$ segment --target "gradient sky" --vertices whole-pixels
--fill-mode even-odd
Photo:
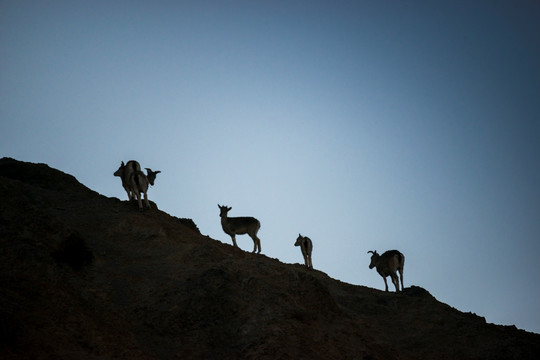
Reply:
[[[204,234],[230,245],[232,240],[221,230],[218,204],[231,206],[230,216],[256,216],[261,222],[262,253],[286,263],[303,263],[300,250],[292,245],[300,232],[314,240],[313,266],[340,281],[384,290],[382,277],[369,268],[368,250],[400,249],[405,255],[405,286],[422,286],[438,299],[460,310],[484,316],[488,322],[509,325],[540,333],[540,20],[540,3],[532,1],[4,1],[0,1],[0,156],[47,164],[75,176],[80,182],[106,196],[127,199],[119,179],[112,175],[122,160],[138,159],[142,166],[162,171],[148,197],[173,216],[192,218]],[[248,236],[238,236],[238,245],[249,252],[254,244]]]

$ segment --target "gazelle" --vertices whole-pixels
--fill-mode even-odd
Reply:
[[[313,268],[311,257],[313,246],[311,239],[308,237],[302,236],[300,233],[294,245],[296,246],[300,246],[302,254],[303,255],[306,267],[310,269],[314,269]]]
[[[128,196],[128,201],[136,198],[135,194],[132,192],[131,185],[131,175],[136,171],[140,171],[141,169],[140,164],[134,160],[129,160],[126,164],[122,161],[120,166],[116,172],[115,171],[113,175],[121,178],[123,188],[124,188]]]
[[[147,191],[148,191],[149,183],[147,178],[145,174],[141,171],[134,171],[130,177],[130,181],[132,193],[136,197],[140,211],[143,211],[142,198],[141,194],[143,194],[146,207],[149,209],[151,208],[150,204],[148,200]]]
[[[259,254],[261,251],[261,245],[260,240],[257,236],[257,233],[260,228],[260,222],[256,218],[252,217],[228,217],[227,213],[233,208],[226,206],[217,205],[220,209],[221,224],[224,232],[232,237],[233,246],[238,247],[235,237],[238,234],[248,234],[252,238],[254,245],[253,254],[256,250]]]

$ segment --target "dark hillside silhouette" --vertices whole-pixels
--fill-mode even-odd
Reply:
[[[252,254],[202,235],[193,221],[168,215],[155,207],[140,213],[136,203],[103,196],[85,187],[72,176],[42,164],[32,164],[5,158],[0,160],[0,357],[10,359],[293,359],[536,359],[540,351],[540,335],[519,330],[514,327],[489,324],[481,316],[461,312],[436,300],[427,290],[412,285],[399,294],[339,282],[320,271],[307,269],[303,264],[285,264],[264,255]],[[118,197],[126,197],[119,183]]]

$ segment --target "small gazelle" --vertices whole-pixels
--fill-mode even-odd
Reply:
[[[227,206],[222,206],[218,204],[220,211],[221,222],[223,231],[227,234],[230,235],[233,242],[234,247],[238,247],[237,243],[235,238],[236,234],[248,234],[252,238],[254,245],[253,253],[258,252],[256,253],[261,253],[261,244],[260,240],[257,236],[257,233],[260,228],[260,222],[256,218],[252,217],[228,217],[227,214],[232,208]]]

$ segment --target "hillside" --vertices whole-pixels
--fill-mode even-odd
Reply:
[[[514,327],[489,324],[481,316],[461,312],[436,300],[427,290],[413,286],[398,294],[340,282],[317,270],[309,270],[298,264],[285,264],[264,255],[254,255],[202,235],[191,220],[177,218],[156,209],[140,213],[135,204],[103,196],[82,185],[72,176],[42,164],[25,163],[5,158],[0,160],[0,255],[0,358],[13,359],[285,359],[536,359],[540,349],[540,335],[519,330]],[[125,195],[119,184],[118,195]]]

